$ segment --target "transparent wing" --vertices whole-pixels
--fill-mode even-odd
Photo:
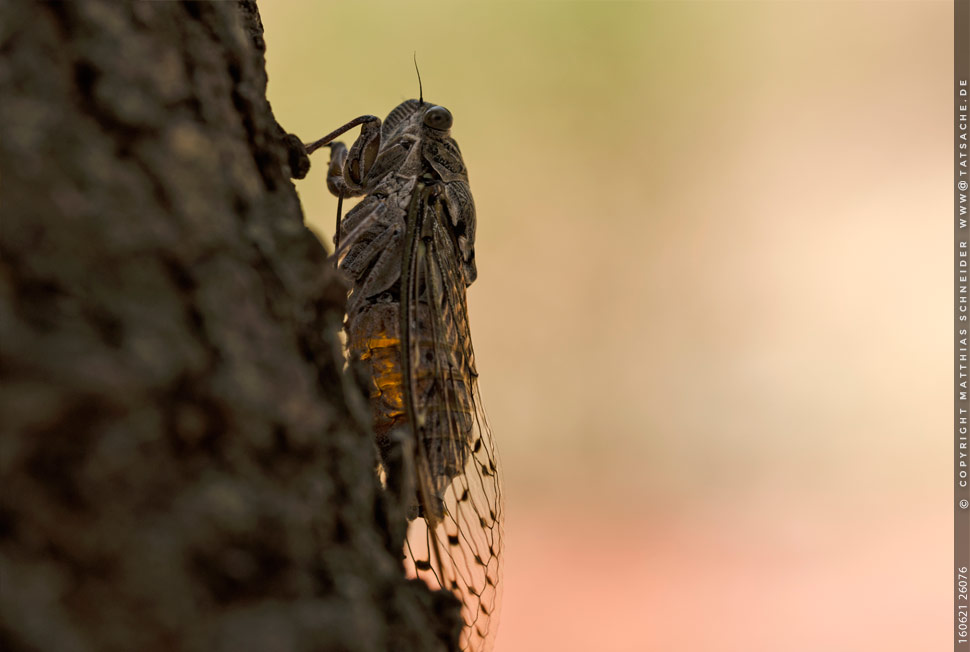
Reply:
[[[465,300],[465,277],[455,238],[442,211],[433,204],[421,211],[405,304],[411,325],[407,353],[410,357],[410,386],[415,409],[416,439],[416,468],[421,514],[409,524],[407,546],[409,571],[433,587],[452,590],[463,603],[462,613],[465,624],[461,638],[462,650],[490,650],[494,641],[501,595],[503,505],[498,462],[493,438],[479,396]]]

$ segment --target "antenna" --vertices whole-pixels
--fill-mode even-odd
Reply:
[[[414,51],[413,56],[414,64],[418,79],[419,83],[419,102],[423,105],[423,90],[420,73],[417,63],[416,58],[416,51]]]

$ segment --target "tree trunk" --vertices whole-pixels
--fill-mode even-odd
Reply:
[[[73,3],[5,2],[0,9],[0,442],[0,648],[7,650],[107,651],[196,650],[444,650],[455,646],[460,622],[449,598],[403,578],[399,543],[389,538],[365,399],[358,384],[344,376],[339,331],[346,289],[326,260],[326,252],[306,228],[290,176],[305,175],[308,163],[299,141],[278,126],[266,101],[262,30],[255,3],[123,3],[89,0]]]

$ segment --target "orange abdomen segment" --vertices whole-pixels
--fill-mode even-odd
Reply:
[[[391,427],[407,420],[404,396],[403,375],[400,356],[400,339],[387,332],[368,333],[360,342],[354,342],[351,337],[351,351],[358,354],[360,359],[371,367],[371,387],[370,396],[374,417],[375,429],[378,435],[384,435]]]
[[[398,303],[379,303],[366,306],[348,321],[348,347],[352,356],[368,365],[371,377],[370,395],[376,434],[381,437],[394,426],[405,423],[408,419],[405,402]],[[459,360],[462,354],[451,341],[435,341],[428,329],[418,329],[412,336],[416,339],[421,355],[416,355],[413,365],[416,417],[421,426],[425,420],[434,420],[446,425],[428,428],[440,438],[463,440],[471,428],[473,407],[471,381]],[[428,308],[420,306],[418,322],[419,326],[424,322],[419,316]]]

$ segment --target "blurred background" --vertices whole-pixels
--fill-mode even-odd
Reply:
[[[386,115],[396,104],[419,93],[411,56],[416,50],[426,98],[451,109],[478,210],[478,281],[469,289],[469,307],[483,395],[504,464],[507,502],[505,593],[497,650],[619,651],[668,650],[816,651],[945,649],[950,643],[952,538],[950,464],[950,228],[952,13],[951,2],[626,2],[326,3],[274,0],[262,3],[270,81],[269,96],[279,122],[308,142],[361,114]],[[298,189],[309,225],[331,248],[336,200],[325,191],[325,152]]]

